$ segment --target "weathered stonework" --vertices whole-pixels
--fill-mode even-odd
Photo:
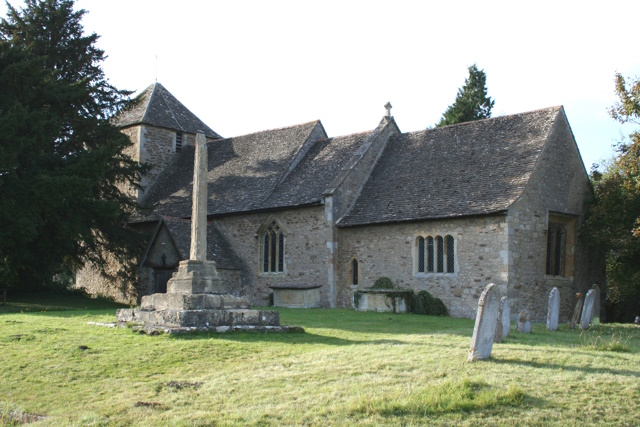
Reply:
[[[360,272],[359,279],[362,287],[371,287],[379,277],[388,276],[400,287],[413,289],[416,293],[424,289],[442,300],[454,317],[474,317],[477,309],[477,301],[486,285],[494,282],[501,295],[506,293],[509,262],[503,249],[507,243],[506,217],[493,216],[398,224],[375,225],[340,229],[339,283],[338,302],[341,306],[351,307],[354,290],[351,285],[350,266],[352,259],[357,258]],[[416,238],[422,235],[450,235],[454,237],[456,266],[455,273],[418,273],[416,262]]]
[[[324,218],[324,210],[322,206],[281,211],[277,213],[263,213],[229,216],[215,220],[228,239],[232,249],[242,261],[242,265],[240,274],[243,290],[253,303],[259,305],[267,305],[272,285],[305,283],[324,285],[320,290],[320,304],[325,307],[330,306],[327,272],[328,255],[327,250],[327,238],[330,229]],[[285,248],[284,271],[276,273],[266,273],[262,271],[261,242],[258,233],[260,227],[275,219],[284,231],[285,237]]]

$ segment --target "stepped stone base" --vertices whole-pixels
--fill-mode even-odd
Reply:
[[[187,332],[193,330],[214,330],[221,332],[240,329],[282,332],[292,330],[300,330],[301,328],[280,327],[278,311],[249,309],[249,303],[246,298],[228,294],[225,286],[219,278],[213,261],[188,261],[180,262],[179,268],[167,285],[168,293],[143,296],[140,309],[121,309],[116,312],[117,324],[122,327],[132,324],[147,332]]]
[[[135,309],[121,309],[117,311],[116,318],[119,325],[124,326],[129,323],[168,328],[186,328],[213,329],[220,326],[234,327],[239,326],[279,326],[279,313],[275,311],[240,309],[200,309],[178,310],[171,309],[147,310],[137,308]]]

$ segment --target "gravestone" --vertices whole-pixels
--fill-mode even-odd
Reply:
[[[488,359],[491,355],[492,348],[495,334],[496,322],[498,318],[499,298],[498,290],[496,285],[492,283],[486,286],[480,297],[478,304],[478,309],[470,348],[468,358],[469,362],[480,360]]]
[[[595,291],[592,289],[587,292],[585,299],[580,321],[580,329],[588,329],[590,324],[594,304],[595,296]]]
[[[584,300],[584,295],[581,293],[576,293],[576,300],[573,311],[573,314],[569,322],[569,328],[574,330],[580,321]]]
[[[529,315],[528,310],[524,309],[519,313],[516,324],[516,330],[517,332],[526,333],[530,333],[531,331],[531,323],[529,320]]]
[[[510,313],[510,307],[508,297],[503,296],[500,303],[502,315],[501,319],[502,325],[502,329],[503,339],[507,337],[510,333],[510,324],[511,320]]]
[[[548,303],[547,323],[546,324],[547,330],[554,331],[558,329],[559,314],[560,302],[560,298],[558,288],[554,287],[549,294]]]
[[[594,284],[592,288],[595,292],[593,309],[591,319],[591,323],[595,325],[599,325],[600,321],[600,300],[601,296],[600,287],[596,284]]]
[[[249,309],[248,298],[229,294],[229,285],[220,278],[215,261],[206,260],[207,236],[207,180],[208,164],[206,138],[202,133],[197,133],[194,160],[192,220],[190,259],[181,261],[178,270],[167,283],[167,292],[143,296],[140,308],[118,310],[116,314],[117,322],[121,327],[131,323],[141,324],[144,331],[153,333],[161,331],[171,333],[184,332],[196,329],[222,331],[233,329],[239,329],[287,331],[292,328],[280,326],[278,311]]]
[[[499,304],[498,313],[498,315],[496,321],[496,327],[494,337],[494,343],[501,343],[503,338],[503,334],[502,313],[503,308],[502,304]]]

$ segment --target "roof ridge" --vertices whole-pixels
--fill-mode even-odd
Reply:
[[[222,138],[222,140],[225,140],[249,136],[269,132],[278,131],[290,129],[316,123],[321,123],[319,119],[311,121],[302,123],[294,125],[286,126],[278,128],[267,129],[248,133],[234,136],[225,138]]]
[[[151,93],[148,98],[146,104],[144,108],[144,112],[140,120],[141,123],[145,121],[147,119],[147,115],[149,111],[149,107],[151,104],[151,102],[156,90],[157,82],[155,82],[155,83],[147,87],[141,94],[141,95],[152,87],[151,92]]]
[[[408,132],[406,133],[412,133],[425,131],[432,130],[450,128],[456,126],[462,126],[502,119],[507,118],[526,115],[544,111],[550,111],[563,108],[563,105],[557,105],[551,107],[541,108],[524,112],[517,113],[513,114],[508,114],[499,116],[476,120],[472,120],[460,123],[457,123],[440,127],[429,128],[418,131]]]

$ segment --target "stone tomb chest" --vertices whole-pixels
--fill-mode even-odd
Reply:
[[[383,312],[404,313],[408,312],[409,305],[407,301],[407,296],[409,292],[405,289],[365,289],[357,291],[354,297],[354,305],[358,311],[370,311]]]
[[[296,308],[316,308],[321,306],[320,301],[320,291],[321,285],[311,284],[279,284],[270,286],[273,291],[273,303],[275,307]]]

